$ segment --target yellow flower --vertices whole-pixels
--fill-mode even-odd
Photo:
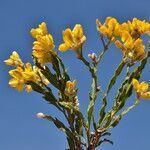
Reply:
[[[4,61],[6,64],[6,65],[15,66],[23,66],[23,63],[21,59],[20,58],[20,57],[16,51],[13,51],[11,55],[10,54],[10,58]]]
[[[73,49],[74,50],[78,53],[77,51],[80,49],[86,40],[86,37],[84,35],[82,26],[80,24],[76,24],[72,31],[70,30],[72,29],[67,28],[66,30],[62,32],[63,36],[63,39],[64,43],[59,45],[59,50],[63,52],[69,49]]]
[[[32,87],[31,86],[28,82],[28,81],[32,81],[42,86],[44,85],[40,82],[42,82],[46,85],[50,83],[49,82],[44,76],[41,72],[40,69],[35,66],[33,66],[29,63],[26,63],[25,65],[21,67],[17,67],[16,69],[9,71],[9,73],[12,78],[9,82],[9,85],[14,88],[18,90],[18,91],[22,91],[25,87],[25,89],[27,92],[31,92],[32,91]]]
[[[33,50],[46,51],[52,51],[54,47],[54,43],[52,35],[49,34],[44,36],[38,35],[37,37],[37,41],[36,41],[32,44],[34,45]]]
[[[76,80],[72,81],[67,81],[66,84],[65,90],[65,94],[70,97],[71,96],[75,96],[77,91],[76,88]]]
[[[49,84],[49,82],[44,76],[41,72],[40,69],[35,66],[33,66],[29,63],[26,63],[24,67],[24,71],[22,73],[25,81],[27,82],[28,81],[32,81],[36,83],[39,83],[39,85],[41,81],[42,82],[47,85]],[[27,87],[27,89],[30,89],[30,87]]]
[[[121,26],[122,29],[127,31],[131,34],[132,38],[136,39],[139,38],[140,38],[140,36],[148,32],[149,30],[150,32],[150,23],[145,21],[146,20],[142,21],[136,18],[132,18],[134,19],[131,21],[126,22],[128,23],[123,23]]]
[[[19,67],[13,70],[9,71],[9,73],[12,78],[9,82],[9,85],[14,88],[15,88],[19,91],[22,91],[24,87],[25,82],[24,78],[22,74],[23,70],[21,67]]]
[[[137,94],[138,98],[143,99],[150,99],[150,91],[148,91],[149,87],[148,83],[144,82],[139,83],[139,81],[135,79],[132,79],[132,83],[133,87]]]
[[[46,63],[51,63],[52,61],[52,57],[57,54],[53,51],[54,45],[53,39],[52,35],[49,34],[44,36],[38,35],[37,38],[37,42],[36,40],[33,44],[33,50],[32,54],[36,59],[37,57],[38,62],[43,66]]]
[[[38,73],[38,70],[34,68],[36,67],[31,67],[33,66],[29,63],[26,63],[24,67],[24,71],[22,73],[23,76],[25,81],[28,82],[26,81],[30,81],[37,82],[39,78],[39,77],[37,73]]]
[[[30,32],[33,37],[35,38],[39,35],[44,36],[48,34],[48,30],[45,22],[42,22],[39,26],[38,28],[34,29],[35,28],[31,29],[31,31]]]
[[[97,26],[98,31],[103,34],[103,35],[109,37],[107,38],[118,37],[120,36],[122,32],[120,28],[120,25],[116,19],[112,17],[107,17],[104,24],[103,25],[99,22],[101,21],[96,20]]]
[[[123,34],[122,32],[122,36],[121,38],[122,42],[118,41],[120,40],[115,41],[115,45],[122,50],[124,56],[132,60],[132,61],[136,61],[140,60],[144,57],[145,53],[144,48],[145,50],[145,47],[143,43],[142,39],[138,38],[139,39],[133,39],[129,33],[128,32],[124,32]]]

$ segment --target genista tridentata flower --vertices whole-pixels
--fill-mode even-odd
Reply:
[[[41,66],[45,65],[47,63],[51,63],[53,61],[53,57],[55,57],[56,53],[55,51],[54,53],[54,47],[55,47],[52,35],[50,34],[48,34],[48,32],[47,28],[46,23],[43,23],[38,26],[40,27],[35,29],[31,29],[31,32],[30,30],[32,36],[37,40],[33,42],[33,48],[32,55],[37,59],[38,63],[40,63]]]
[[[81,52],[81,50],[82,46],[86,40],[86,38],[84,34],[82,26],[80,24],[76,24],[74,28],[73,29],[72,31],[70,28],[68,28],[62,32],[63,36],[63,39],[64,43],[59,45],[59,50],[62,52],[64,52],[70,49],[74,50],[80,58]]]
[[[135,79],[133,79],[132,82],[133,87],[137,94],[137,97],[140,99],[150,99],[150,91],[148,91],[149,87],[149,84],[145,82],[143,82],[139,83],[139,81]]]

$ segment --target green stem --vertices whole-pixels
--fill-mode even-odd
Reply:
[[[101,53],[99,55],[97,59],[97,63],[96,61],[97,65],[101,60],[103,56],[108,49],[110,44],[112,43],[110,39],[108,41],[106,45],[102,35],[100,33],[101,40],[103,45],[103,49]]]

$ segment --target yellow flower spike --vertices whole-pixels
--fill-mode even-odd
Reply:
[[[14,50],[10,56],[10,58],[4,61],[6,64],[6,65],[13,66],[23,66],[23,63],[21,59],[20,58],[19,54],[15,51]]]
[[[139,81],[135,79],[132,79],[132,83],[131,81],[133,87],[137,94],[138,98],[143,99],[150,99],[150,91],[146,91],[150,88],[149,87],[148,83],[144,82],[139,83]]]
[[[33,49],[32,54],[36,59],[37,57],[37,61],[41,64],[42,67],[45,63],[51,63],[52,61],[52,57],[56,55],[56,54],[53,49],[54,49],[55,46],[54,43],[52,35],[48,34],[49,35],[42,36],[38,35],[37,38],[37,42],[36,40],[33,44]]]
[[[67,81],[66,84],[65,90],[65,94],[70,97],[71,96],[75,96],[76,92],[77,92],[76,87],[76,80],[72,81]]]
[[[9,71],[10,76],[12,76],[12,78],[9,82],[9,85],[14,88],[18,90],[18,91],[22,91],[24,87],[25,81],[22,74],[23,69],[19,67],[13,70]]]
[[[76,24],[74,28],[72,29],[74,30],[72,30],[68,28],[62,32],[63,36],[63,41],[65,42],[59,45],[59,50],[62,52],[66,51],[70,49],[74,50],[78,55],[80,55],[80,51],[79,50],[82,46],[86,40],[86,37],[84,35],[83,29],[81,25],[80,24]]]
[[[34,29],[35,28],[31,29],[31,31],[30,32],[33,37],[35,38],[39,35],[44,36],[48,34],[48,30],[45,22],[42,22],[39,26],[38,28]]]

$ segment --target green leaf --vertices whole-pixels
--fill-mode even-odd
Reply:
[[[45,90],[38,84],[32,81],[28,81],[27,84],[31,85],[32,89],[37,92],[39,93],[43,93],[41,94],[45,93]]]
[[[88,106],[87,112],[88,116],[88,121],[90,125],[91,119],[93,116],[93,112],[94,102],[95,101],[91,100]]]
[[[55,74],[51,73],[50,69],[46,66],[45,65],[45,69],[41,70],[41,72],[47,79],[52,85],[58,89],[60,89],[60,85],[57,77]]]
[[[59,119],[55,118],[51,117],[53,116],[47,115],[45,115],[47,116],[43,118],[46,119],[54,123],[55,126],[60,130],[64,132],[71,138],[73,138],[73,133],[62,123]]]
[[[100,116],[99,123],[100,125],[103,120],[105,116],[106,115],[105,110],[107,104],[107,100],[105,96],[103,99],[103,103],[101,107],[99,116]]]
[[[99,124],[101,124],[101,122],[102,122],[104,118],[106,113],[105,114],[105,110],[107,105],[107,96],[109,92],[113,86],[115,84],[118,77],[122,71],[126,63],[124,59],[123,59],[116,70],[115,71],[114,75],[113,76],[109,82],[108,85],[106,92],[103,98],[103,103],[101,107],[100,111],[99,115],[100,113],[99,117],[100,115]]]
[[[138,79],[139,79],[142,72],[146,64],[148,59],[150,56],[150,51],[148,51],[147,54],[144,59],[143,59],[138,67],[134,69],[134,70],[130,75],[130,76],[125,79],[120,88],[118,91],[116,98],[115,96],[116,101],[115,99],[115,105],[113,106],[113,110],[115,106],[116,108],[116,106],[118,102],[120,103],[121,101],[121,104],[116,112],[116,113],[120,110],[122,109],[126,102],[129,97],[131,96],[132,92],[132,86],[131,82],[133,78]]]
[[[113,145],[113,141],[112,141],[108,139],[104,139],[100,141],[96,146],[97,147],[101,145],[103,143],[107,142]]]
[[[116,81],[116,80],[122,71],[126,63],[125,60],[122,60],[118,67],[115,71],[115,72],[108,85],[107,91],[106,93],[107,95],[115,83]]]
[[[75,106],[74,103],[70,102],[65,102],[63,101],[58,103],[66,109],[72,109],[75,113],[80,114],[82,112],[79,111],[79,107]]]
[[[109,127],[110,128],[108,129],[113,128],[118,125],[118,124],[122,118],[122,117],[123,116],[119,115],[117,116],[116,116],[112,119],[111,124]]]
[[[69,149],[65,149],[68,150],[75,150],[75,144],[73,140],[71,138],[67,137],[68,145],[69,145]]]
[[[71,80],[70,79],[69,75],[68,75],[66,70],[65,67],[64,63],[62,61],[59,57],[57,57],[63,72],[63,76],[65,77],[65,81]]]
[[[75,128],[78,134],[79,135],[83,136],[83,132],[82,128],[83,126],[83,122],[81,118],[80,117],[76,117],[75,122]]]

